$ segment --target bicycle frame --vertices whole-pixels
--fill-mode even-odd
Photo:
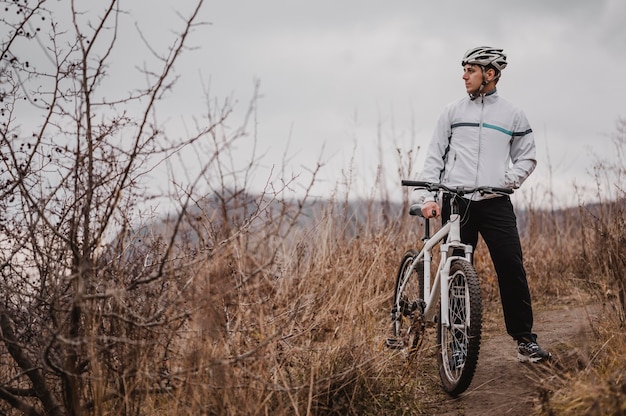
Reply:
[[[475,195],[507,195],[513,193],[512,189],[487,186],[472,187],[450,187],[440,183],[407,180],[403,180],[401,185],[443,194],[442,202],[450,204],[450,219],[431,237],[430,220],[426,218],[422,249],[411,248],[403,254],[395,281],[393,305],[391,311],[393,337],[387,339],[386,344],[390,348],[401,349],[409,355],[420,346],[427,326],[437,326],[437,358],[440,376],[444,390],[452,396],[457,396],[466,390],[471,382],[476,368],[480,347],[482,323],[482,304],[479,278],[472,263],[474,247],[461,241],[461,217],[465,215],[465,207],[471,203]],[[430,274],[433,261],[433,251],[438,249],[440,253],[435,275]],[[410,205],[409,214],[425,217],[422,213],[423,205]],[[459,201],[468,195],[467,203]]]
[[[431,237],[424,241],[424,246],[414,260],[404,277],[399,291],[403,290],[413,270],[417,267],[418,263],[423,259],[424,274],[422,283],[424,288],[424,300],[426,307],[423,313],[424,322],[435,322],[437,300],[440,299],[441,323],[449,327],[448,306],[448,285],[451,262],[456,259],[461,258],[471,262],[472,246],[462,243],[460,237],[460,215],[456,213],[450,215],[450,220],[438,231]],[[431,278],[430,267],[432,259],[432,249],[439,244],[441,256],[431,290]],[[456,249],[463,249],[464,257],[449,255]],[[441,242],[445,239],[445,244]],[[441,285],[442,280],[445,284]]]

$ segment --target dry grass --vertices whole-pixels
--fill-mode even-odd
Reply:
[[[186,406],[177,409],[178,414],[379,414],[383,411],[392,413],[395,405],[400,415],[407,405],[416,406],[412,398],[419,387],[411,380],[403,381],[396,370],[404,362],[381,347],[385,334],[389,298],[393,287],[392,271],[400,254],[393,236],[382,232],[350,235],[327,213],[307,232],[290,245],[279,247],[275,265],[237,285],[232,281],[245,274],[250,262],[259,261],[269,253],[230,253],[221,262],[238,265],[237,269],[225,271],[213,263],[203,265],[197,272],[200,278],[198,299],[202,299],[191,335],[195,347],[192,355],[198,360],[184,376],[181,385],[196,400],[179,400]]]
[[[189,264],[193,287],[186,302],[193,312],[192,318],[163,346],[157,346],[143,354],[135,348],[127,358],[137,362],[133,367],[147,369],[119,382],[132,383],[119,390],[130,392],[125,397],[110,397],[104,387],[116,382],[91,380],[92,413],[100,415],[118,414],[161,415],[415,415],[435,413],[442,396],[432,350],[425,349],[412,361],[382,346],[390,328],[388,313],[398,260],[404,251],[418,240],[418,228],[400,213],[381,219],[374,204],[358,222],[348,208],[324,207],[315,218],[284,234],[267,225],[236,234],[228,243],[208,252],[196,250],[195,261]],[[586,292],[601,307],[601,318],[594,326],[594,337],[583,347],[564,344],[560,356],[570,357],[536,383],[543,396],[538,413],[549,415],[574,414],[624,414],[626,352],[624,306],[621,301],[626,265],[622,249],[626,214],[615,204],[606,207],[559,212],[563,221],[547,222],[551,216],[542,211],[528,212],[523,241],[530,284],[538,308],[566,299],[573,293]],[[487,308],[497,309],[499,301],[495,276],[486,249],[481,243],[475,257]],[[94,365],[92,375],[106,375],[106,369]],[[201,239],[189,238],[187,251]],[[164,363],[156,357],[168,357]]]
[[[432,349],[424,349],[412,361],[382,346],[390,328],[389,309],[398,260],[406,249],[419,240],[419,228],[400,212],[393,214],[369,202],[367,211],[358,215],[352,206],[327,205],[287,232],[273,225],[294,213],[287,210],[256,225],[220,231],[219,236],[225,243],[203,251],[198,243],[211,238],[201,233],[212,228],[196,224],[180,252],[194,253],[194,261],[185,263],[192,283],[185,303],[192,316],[165,345],[155,344],[148,350],[130,346],[125,356],[111,356],[106,365],[125,365],[118,360],[133,360],[132,368],[145,368],[143,372],[123,375],[116,390],[128,394],[111,396],[106,387],[117,383],[106,379],[106,366],[95,356],[89,393],[93,414],[188,415],[416,415],[436,413],[442,397]],[[562,343],[559,355],[566,358],[536,381],[542,400],[536,412],[547,415],[592,414],[624,414],[626,391],[626,349],[623,295],[626,257],[622,249],[626,232],[626,214],[619,203],[606,204],[556,213],[527,209],[522,232],[529,281],[537,308],[564,301],[574,293],[586,293],[600,309],[601,318],[595,323],[593,336],[585,346]],[[485,246],[481,242],[475,256],[487,310],[497,310],[499,301],[496,279]]]
[[[593,335],[583,344],[565,343],[562,347],[561,355],[566,358],[551,375],[542,381],[542,403],[538,413],[548,415],[620,415],[626,413],[626,329],[624,295],[626,279],[626,254],[623,249],[626,214],[622,202],[601,204],[595,207],[588,207],[572,213],[578,221],[578,226],[562,236],[564,241],[575,241],[573,249],[564,247],[560,252],[564,259],[560,272],[561,283],[551,288],[561,294],[564,288],[562,284],[583,289],[598,310],[598,318],[593,324]],[[546,302],[556,298],[549,296],[541,299]]]
[[[195,311],[192,321],[174,342],[165,371],[169,374],[161,382],[164,388],[157,394],[146,395],[143,408],[146,414],[270,414],[274,415],[313,414],[420,414],[430,401],[416,398],[425,396],[424,391],[432,385],[436,371],[420,369],[422,362],[407,362],[404,357],[382,347],[390,326],[388,314],[397,261],[407,246],[407,238],[415,239],[414,230],[404,227],[388,227],[365,222],[358,229],[345,227],[346,222],[336,223],[336,213],[330,207],[306,228],[300,229],[288,238],[279,238],[275,235],[242,234],[227,245],[196,263],[193,303]],[[146,378],[144,391],[152,386]]]
[[[604,323],[596,326],[597,334],[586,346],[565,344],[561,353],[566,358],[557,369],[539,383],[542,400],[538,413],[545,415],[622,415],[626,410],[626,399],[625,359],[626,347],[624,341],[624,330],[619,328],[610,329],[610,325]]]
[[[144,408],[155,414],[345,415],[382,414],[430,414],[440,396],[434,360],[428,350],[411,362],[382,346],[389,329],[388,310],[398,260],[410,241],[416,241],[415,229],[405,224],[382,226],[379,220],[368,218],[357,227],[348,229],[333,210],[327,210],[307,228],[300,229],[287,240],[263,235],[264,245],[241,240],[197,264],[193,303],[196,312],[191,323],[177,343],[177,351],[168,364],[168,389],[160,394],[147,396]],[[578,221],[578,226],[548,228],[545,224],[525,233],[524,246],[531,286],[537,305],[553,303],[577,290],[585,290],[609,307],[620,309],[617,296],[602,292],[616,283],[602,273],[607,261],[620,252],[604,254],[592,239],[601,237],[589,223]],[[588,356],[584,367],[575,359],[544,379],[552,386],[544,398],[541,411],[545,414],[581,414],[599,409],[595,414],[618,409],[624,399],[624,323],[615,312],[605,325],[596,327],[596,337],[585,352]],[[498,304],[497,286],[485,247],[481,245],[476,256],[477,268],[483,280],[483,291],[488,303]],[[581,252],[583,245],[561,243],[576,240],[582,228],[591,233],[584,248],[596,247],[597,253]],[[543,212],[534,212],[531,221],[544,221]],[[268,267],[258,268],[270,255],[274,259]],[[245,246],[255,246],[255,252],[245,251]],[[256,239],[260,236],[245,235],[241,239]],[[581,215],[577,212],[565,212],[561,215]],[[589,257],[597,259],[593,262],[581,260]]]

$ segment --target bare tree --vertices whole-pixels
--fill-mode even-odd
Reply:
[[[234,109],[229,101],[209,108],[190,134],[174,141],[157,119],[158,104],[171,91],[176,80],[175,64],[186,51],[189,36],[201,24],[196,20],[203,1],[199,0],[186,18],[179,14],[181,27],[169,46],[160,52],[146,41],[145,48],[154,63],[139,70],[146,84],[118,97],[103,87],[117,74],[112,73],[113,58],[121,40],[120,18],[125,16],[118,0],[101,3],[97,12],[83,11],[80,1],[0,0],[3,11],[0,20],[0,155],[0,333],[0,409],[12,408],[28,415],[54,415],[103,414],[103,408],[117,409],[118,414],[137,414],[147,393],[166,392],[172,387],[168,377],[168,359],[176,340],[190,315],[191,307],[185,298],[191,282],[185,268],[193,259],[183,251],[180,237],[190,203],[198,204],[199,183],[206,179],[232,141],[245,136],[246,118],[232,134],[225,133],[224,122]],[[162,225],[156,233],[146,203],[159,195],[147,191],[146,176],[203,139],[210,147],[195,179],[174,182],[178,212],[167,231]],[[240,224],[243,228],[262,206],[258,203]],[[215,241],[227,241],[230,235],[224,235]]]

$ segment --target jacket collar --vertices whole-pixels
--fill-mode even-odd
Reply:
[[[498,95],[498,93],[497,89],[494,89],[494,90],[488,93],[479,95],[479,96],[472,100],[471,101],[482,103],[489,102],[493,102],[497,99]]]

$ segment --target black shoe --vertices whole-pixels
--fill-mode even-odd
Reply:
[[[551,354],[549,352],[545,351],[535,342],[526,342],[520,341],[517,348],[518,354],[518,358],[519,362],[526,362],[535,363],[548,361],[551,357]]]

